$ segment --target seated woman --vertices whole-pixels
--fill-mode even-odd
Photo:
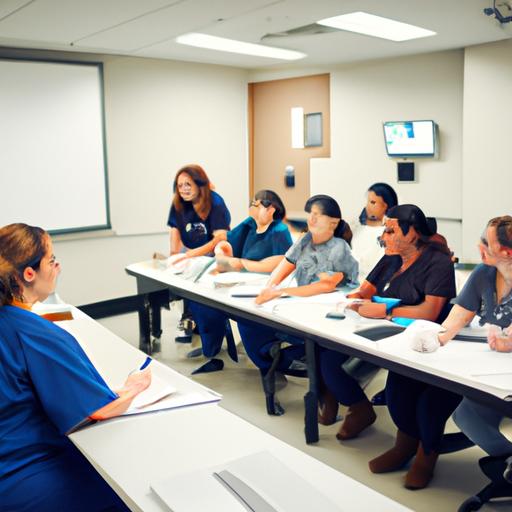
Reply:
[[[181,168],[176,174],[173,185],[173,197],[168,219],[168,225],[170,229],[170,255],[175,256],[174,263],[178,263],[180,259],[205,255],[213,253],[215,245],[221,240],[226,240],[226,234],[230,227],[231,216],[221,196],[213,190],[209,179],[203,168],[195,164],[190,164]],[[190,342],[192,334],[190,316],[187,312],[186,300],[184,302],[184,312],[179,325],[176,340],[182,342]]]
[[[282,221],[286,214],[284,205],[280,198],[275,192],[268,190],[261,190],[256,194],[249,207],[249,217],[233,229],[227,233],[227,241],[222,241],[216,246],[215,251],[217,262],[217,269],[222,272],[229,271],[243,271],[269,273],[274,270],[292,244],[292,240],[288,228]],[[212,358],[219,353],[225,336],[228,316],[224,313],[213,308],[194,302],[189,302],[189,307],[198,328],[202,344],[202,352],[207,358]],[[193,372],[197,373],[217,371],[223,368],[223,361],[219,359],[213,359]]]
[[[352,256],[350,247],[351,233],[349,225],[342,218],[341,211],[335,199],[325,195],[315,195],[306,202],[305,209],[307,213],[308,232],[290,248],[281,262],[272,274],[266,286],[256,299],[256,303],[260,304],[279,297],[284,294],[304,297],[331,292],[343,283],[356,283],[358,268],[356,260]],[[278,364],[275,369],[284,372],[299,367],[296,362],[304,357],[304,348],[302,340],[288,337],[276,332],[272,329],[256,323],[240,320],[237,325],[247,354],[260,370],[263,379],[271,367],[273,361],[268,351],[277,339],[284,339],[293,344],[281,352]],[[281,288],[276,287],[294,271],[298,286]],[[267,404],[267,411],[273,410],[273,404]]]
[[[489,332],[488,338],[490,349],[499,352],[512,352],[512,216],[495,217],[489,221],[483,234],[479,245],[482,263],[475,268],[456,300],[456,303],[444,323],[445,332],[439,334],[432,332],[431,348],[444,345],[456,335],[459,330],[473,320],[474,316],[479,315],[481,325],[487,323],[493,326]],[[512,455],[512,442],[502,434],[499,427],[503,417],[501,413],[465,397],[453,414],[453,418],[461,430],[476,444],[505,467],[505,460]],[[503,334],[500,329],[508,329]]]
[[[400,205],[391,209],[388,213],[382,238],[385,249],[385,254],[363,283],[358,291],[349,297],[364,299],[362,303],[354,306],[361,316],[373,318],[384,318],[403,317],[436,320],[442,317],[444,308],[450,299],[455,296],[455,283],[453,266],[447,247],[430,242],[433,233],[429,230],[424,213],[416,205]],[[357,382],[340,367],[349,356],[324,349],[320,354],[320,365],[322,377],[328,391],[325,395],[319,421],[324,424],[330,424],[335,421],[339,402],[349,407],[337,436],[338,440],[345,440],[353,438],[375,421],[376,416],[372,406]],[[377,296],[400,299],[401,303],[387,315],[386,304],[371,302],[372,297]],[[409,424],[402,425],[401,417],[395,416],[395,401],[390,409],[394,420],[399,422],[400,428],[410,430],[417,433]],[[406,420],[416,427],[416,413],[414,407]]]
[[[129,510],[89,463],[66,437],[66,433],[87,419],[106,419],[122,414],[129,406],[134,397],[151,383],[150,369],[130,375],[122,389],[115,392],[109,389],[73,336],[53,323],[29,311],[33,303],[44,300],[54,290],[60,267],[54,256],[51,239],[42,229],[22,224],[11,224],[0,229],[0,411],[0,509],[9,511],[33,510],[39,512],[62,510],[85,512],[112,510]]]
[[[389,210],[398,204],[397,194],[392,187],[385,183],[376,183],[368,188],[367,195],[367,204],[363,209],[353,232],[352,245],[352,251],[359,264],[359,281],[363,282],[367,276],[384,254],[384,251],[379,242],[379,239],[384,229],[384,218]]]

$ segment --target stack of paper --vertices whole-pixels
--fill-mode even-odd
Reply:
[[[172,477],[151,485],[152,489],[172,512],[202,512],[209,510],[228,512],[240,512],[250,510],[257,512],[310,512],[315,509],[324,512],[342,512],[340,508],[314,487],[282,462],[267,452],[260,452],[225,463],[221,466],[197,471]]]

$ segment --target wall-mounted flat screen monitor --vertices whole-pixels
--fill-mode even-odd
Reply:
[[[416,121],[390,121],[383,124],[386,149],[388,156],[393,157],[431,157],[435,156],[436,150],[436,139],[437,125],[431,120],[420,120]]]

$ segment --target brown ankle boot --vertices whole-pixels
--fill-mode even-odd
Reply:
[[[328,390],[324,389],[321,394],[320,401],[321,403],[319,407],[318,418],[318,422],[323,425],[331,425],[335,423],[337,418],[338,412],[339,404],[337,400],[333,394]]]
[[[394,447],[381,455],[369,461],[369,468],[372,473],[382,473],[395,471],[403,467],[414,455],[417,452],[419,441],[399,430],[398,430]]]
[[[425,453],[421,444],[420,444],[417,451],[415,459],[405,478],[404,486],[408,489],[415,490],[425,488],[429,483],[433,476],[434,470],[439,454],[433,451],[428,454]]]
[[[351,439],[357,436],[366,428],[375,422],[376,418],[376,415],[370,402],[366,398],[363,400],[350,406],[347,411],[343,422],[336,436],[340,440],[346,440]]]

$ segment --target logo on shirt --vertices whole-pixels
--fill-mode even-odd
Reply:
[[[207,229],[204,223],[187,223],[185,227],[186,232],[188,233],[193,232],[194,235],[206,235],[207,233]]]

